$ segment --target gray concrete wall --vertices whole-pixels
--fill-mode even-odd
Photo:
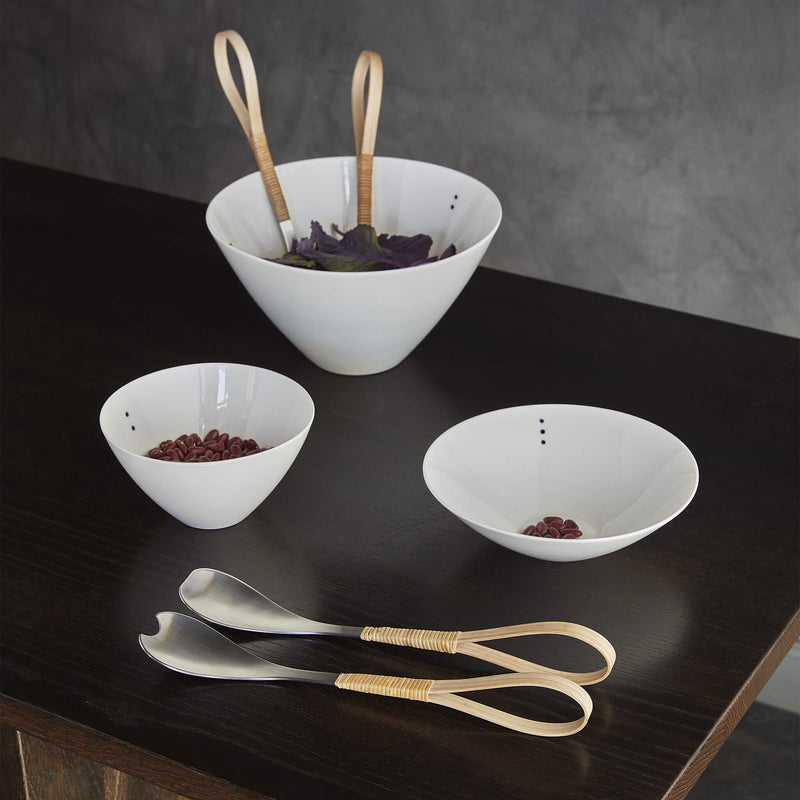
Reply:
[[[377,49],[384,59],[386,81],[376,153],[442,163],[474,175],[495,189],[504,206],[504,221],[484,262],[489,266],[796,336],[800,335],[798,137],[800,93],[798,4],[790,0],[2,0],[2,155],[204,201],[233,179],[255,168],[249,150],[218,83],[211,54],[216,31],[234,27],[246,37],[258,70],[266,128],[276,162],[353,152],[348,90],[359,50]]]

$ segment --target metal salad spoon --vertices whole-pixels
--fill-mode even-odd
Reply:
[[[369,626],[363,627],[334,625],[307,619],[284,608],[236,577],[214,569],[201,568],[194,570],[180,586],[179,593],[183,602],[204,619],[230,628],[260,633],[341,636],[449,653],[462,653],[517,672],[537,672],[569,679],[580,686],[596,683],[608,676],[617,656],[611,643],[597,632],[584,626],[566,622],[540,622],[471,631],[438,631]],[[570,672],[550,668],[476,643],[481,641],[537,634],[556,634],[578,639],[589,644],[601,654],[606,663],[603,668],[587,672]]]
[[[154,635],[140,634],[139,641],[144,651],[158,663],[177,672],[198,677],[250,681],[293,680],[330,685],[343,689],[443,705],[519,732],[543,736],[567,736],[585,727],[593,707],[587,691],[570,680],[541,673],[510,673],[483,677],[448,680],[433,680],[369,674],[323,672],[285,667],[263,659],[246,650],[200,620],[186,615],[172,612],[161,612],[156,615],[160,630]],[[547,688],[565,694],[577,702],[583,713],[579,719],[567,722],[541,722],[514,715],[460,696],[459,692],[470,692],[515,686],[534,686]]]

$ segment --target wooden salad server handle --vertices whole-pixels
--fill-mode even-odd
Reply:
[[[224,92],[244,131],[255,158],[265,186],[268,198],[282,232],[287,249],[291,249],[295,234],[283,193],[275,169],[264,130],[256,73],[250,52],[242,36],[234,30],[226,30],[216,34],[214,42],[214,57],[218,76]],[[227,44],[232,47],[238,59],[244,85],[246,102],[242,98],[235,84],[228,58]]]
[[[543,672],[549,675],[567,679],[577,684],[586,685],[600,682],[609,674],[616,660],[616,653],[610,642],[599,633],[585,626],[567,622],[550,621],[530,623],[470,631],[437,631],[382,627],[365,627],[360,634],[361,640],[386,643],[454,654],[458,653],[471,656],[516,672]],[[585,642],[598,651],[605,661],[603,668],[587,672],[572,672],[551,668],[478,644],[482,641],[541,634],[562,635]]]
[[[592,700],[586,690],[571,680],[542,672],[512,673],[472,678],[445,680],[430,680],[355,673],[341,673],[334,682],[338,688],[368,693],[433,703],[451,708],[516,731],[537,736],[556,737],[571,735],[581,730],[587,723],[593,708]],[[563,694],[575,700],[581,708],[582,714],[578,719],[567,722],[544,722],[521,717],[461,696],[460,693],[521,686],[547,688]]]
[[[366,50],[361,52],[354,68],[351,90],[351,103],[357,163],[357,223],[371,225],[372,215],[372,182],[373,160],[382,94],[383,76],[383,61],[378,53]],[[364,95],[366,80],[369,73],[369,85],[365,110]]]

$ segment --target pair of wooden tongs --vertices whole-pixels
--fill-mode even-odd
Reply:
[[[222,88],[244,131],[254,155],[265,186],[268,198],[281,230],[287,249],[291,250],[296,234],[274,165],[264,129],[256,73],[250,52],[242,36],[233,29],[216,33],[214,44],[215,65]],[[382,92],[383,66],[379,54],[363,50],[356,63],[352,85],[352,114],[356,142],[358,223],[371,224],[372,166]],[[232,74],[228,57],[227,44],[233,48],[240,65],[246,100],[242,99]],[[370,77],[366,109],[364,102],[364,89],[368,72]]]

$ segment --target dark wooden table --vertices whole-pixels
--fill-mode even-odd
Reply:
[[[793,339],[481,268],[439,325],[403,364],[383,374],[359,378],[331,375],[310,364],[277,332],[239,285],[205,230],[203,205],[6,161],[2,166],[2,715],[5,723],[187,796],[202,798],[531,798],[645,800],[683,797],[800,633],[798,505],[798,342]],[[298,613],[332,622],[466,630],[549,618],[578,622],[599,630],[615,644],[619,660],[610,678],[590,689],[596,709],[585,731],[564,739],[541,739],[514,733],[444,708],[308,685],[203,682],[163,670],[139,651],[137,633],[154,632],[156,611],[181,608],[176,587],[197,566],[213,566],[237,574]],[[570,564],[539,562],[500,548],[462,525],[433,500],[422,479],[421,462],[429,442],[456,422],[491,409],[542,401],[607,406],[644,417],[673,432],[691,447],[700,465],[700,491],[686,511],[659,532],[614,555]],[[123,473],[101,436],[96,417],[105,398],[120,385],[151,370],[213,359],[249,363],[283,372],[306,386],[316,402],[317,416],[304,449],[283,482],[247,520],[229,530],[201,532],[183,526],[156,507]],[[241,636],[237,638],[268,658],[302,667],[440,678],[481,674],[481,662],[347,640]],[[510,698],[519,714],[551,719],[570,718],[574,708],[545,693]],[[515,647],[521,656],[567,666],[579,655],[553,637],[538,637]]]

